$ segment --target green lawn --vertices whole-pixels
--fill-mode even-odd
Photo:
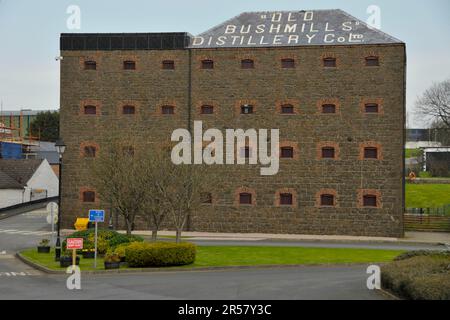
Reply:
[[[422,155],[422,150],[420,149],[405,149],[405,158],[412,158],[417,157]]]
[[[340,248],[314,248],[292,247],[268,247],[222,246],[199,246],[195,263],[185,268],[196,267],[233,266],[279,265],[310,264],[330,264],[357,263],[388,262],[404,251],[398,250],[356,249]],[[35,262],[43,265],[51,269],[60,270],[59,263],[55,262],[53,253],[47,254],[39,254],[34,248],[22,251],[23,256]],[[93,259],[86,259],[80,258],[80,270],[93,270]],[[100,270],[104,269],[101,257],[98,261],[97,269]]]
[[[406,184],[406,208],[412,208],[441,207],[445,205],[450,204],[450,184]]]

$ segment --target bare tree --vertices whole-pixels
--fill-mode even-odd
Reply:
[[[448,128],[450,128],[450,79],[449,79],[442,82],[433,84],[430,88],[425,91],[422,96],[417,99],[416,104],[416,112],[418,116],[427,118],[432,121],[438,121],[445,125]]]
[[[146,162],[142,158],[143,154],[135,151],[129,145],[133,145],[131,136],[112,139],[103,145],[98,155],[93,163],[92,178],[93,184],[99,194],[101,200],[105,202],[110,202],[115,209],[125,220],[127,235],[131,235],[133,229],[136,216],[141,211],[144,204],[142,200],[144,199],[146,190],[146,170],[145,166]]]
[[[161,203],[166,209],[170,216],[173,225],[176,231],[176,241],[178,244],[181,240],[181,235],[182,231],[185,226],[188,216],[202,204],[207,196],[208,191],[210,191],[214,180],[212,173],[208,173],[206,167],[201,165],[174,165],[169,158],[161,164],[160,168],[163,174],[157,185],[159,195]]]
[[[145,187],[146,189],[142,200],[142,204],[140,215],[146,220],[152,231],[152,241],[157,241],[157,234],[168,212],[164,199],[161,195],[160,190],[165,190],[166,174],[164,170],[165,168],[165,163],[171,159],[164,158],[164,153],[159,149],[148,150],[147,156],[143,160],[145,163],[145,171],[143,175],[145,182]]]

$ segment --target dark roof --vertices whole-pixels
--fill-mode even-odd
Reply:
[[[59,153],[56,151],[38,151],[37,153],[37,157],[40,159],[46,159],[51,165],[58,164],[59,164]]]
[[[0,159],[0,171],[7,175],[23,186],[25,186],[37,169],[41,164],[43,160],[41,159]]]
[[[0,171],[0,189],[23,189],[23,186],[20,184],[18,182],[2,171]]]
[[[255,47],[309,46],[316,45],[344,45],[367,44],[389,44],[402,43],[401,41],[377,29],[370,27],[364,22],[339,9],[326,10],[261,12],[245,12],[192,38],[190,48]]]
[[[175,33],[63,33],[60,37],[60,50],[132,50],[183,49],[189,45],[190,41],[190,35],[185,32],[179,32]]]

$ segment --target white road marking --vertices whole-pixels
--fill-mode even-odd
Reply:
[[[23,276],[31,276],[32,274],[26,271],[22,271],[20,272],[0,272],[0,277],[4,276],[8,277]]]
[[[37,235],[42,236],[47,235],[51,235],[52,232],[50,231],[44,231],[20,230],[12,229],[4,230],[0,229],[0,233],[11,234],[30,235]]]

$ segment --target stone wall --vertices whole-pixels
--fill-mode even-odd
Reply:
[[[403,236],[403,185],[402,181],[403,163],[405,49],[403,45],[318,46],[290,48],[220,49],[192,49],[191,120],[202,120],[204,128],[280,129],[280,144],[295,146],[295,157],[291,159],[280,159],[280,172],[274,176],[261,176],[258,165],[215,166],[220,178],[216,190],[212,190],[213,205],[205,205],[191,216],[188,228],[198,231],[365,235],[370,236]],[[187,50],[154,51],[62,52],[64,59],[61,63],[61,130],[63,139],[68,145],[64,160],[63,185],[63,224],[69,224],[77,216],[87,216],[87,209],[97,206],[108,208],[107,204],[95,203],[83,204],[80,200],[80,190],[90,188],[89,177],[90,162],[96,159],[83,159],[80,155],[80,145],[85,142],[97,143],[101,152],[103,140],[109,135],[127,130],[136,134],[142,142],[160,143],[169,139],[174,128],[188,127],[189,54]],[[253,190],[255,197],[254,205],[237,205],[236,197],[240,188]],[[338,152],[337,159],[319,159],[318,148],[325,143],[334,145]],[[336,194],[335,207],[319,207],[318,200],[321,190]],[[378,195],[377,208],[361,208],[361,197],[368,190]],[[281,190],[290,190],[294,195],[295,204],[290,207],[280,206],[277,199]],[[364,146],[378,146],[379,160],[361,160],[361,151]],[[102,114],[96,116],[79,114],[83,102],[98,104]],[[139,106],[135,116],[120,115],[117,108],[128,102]],[[329,101],[336,103],[338,110],[337,114],[320,114],[319,106]],[[364,114],[363,107],[366,102],[377,102],[381,106],[379,114]],[[97,71],[82,70],[82,60],[90,57],[98,61]],[[364,57],[375,54],[380,57],[380,67],[365,67]],[[249,102],[255,106],[255,114],[239,115],[239,105]],[[296,109],[293,115],[281,115],[279,110],[282,103],[292,103]],[[337,68],[323,68],[321,58],[331,56],[337,58]],[[137,61],[137,71],[122,70],[122,61],[129,58]],[[159,107],[164,104],[176,105],[175,115],[161,115]],[[281,58],[295,58],[295,69],[281,69]],[[175,70],[161,70],[161,62],[166,59],[175,60]],[[200,68],[201,59],[213,59],[215,69],[205,70]],[[214,105],[214,114],[203,115],[198,111],[203,104]],[[254,59],[255,69],[241,69],[241,59]]]

